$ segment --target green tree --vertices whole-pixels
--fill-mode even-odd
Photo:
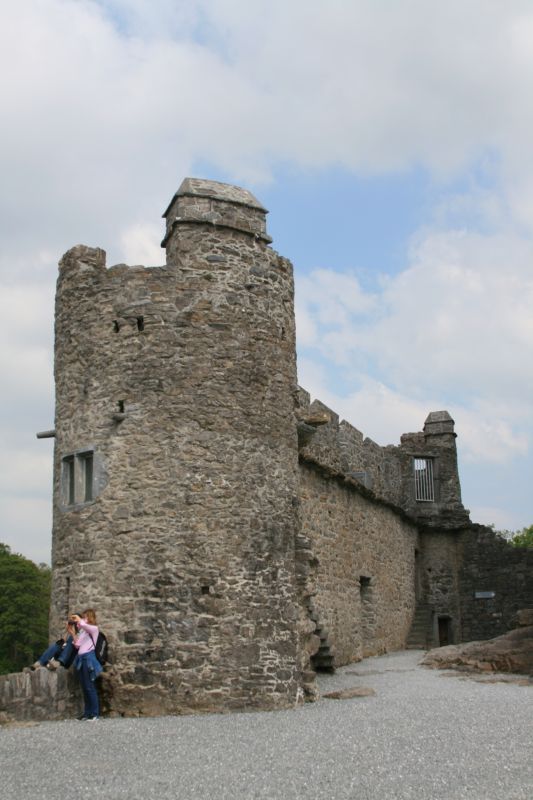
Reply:
[[[32,663],[48,644],[48,623],[50,596],[51,570],[46,564],[38,565],[21,555],[12,553],[7,545],[0,543],[0,674],[18,671]]]
[[[514,547],[533,547],[533,524],[528,527],[523,528],[521,532],[515,534],[510,542]]]

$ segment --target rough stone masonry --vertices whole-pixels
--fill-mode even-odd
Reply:
[[[297,386],[292,265],[272,249],[266,230],[266,211],[248,190],[191,177],[183,182],[165,213],[165,267],[106,266],[104,250],[76,245],[60,261],[56,305],[55,383],[56,393],[51,635],[55,637],[67,613],[93,605],[110,642],[113,663],[104,679],[106,709],[124,715],[183,713],[194,711],[289,707],[316,696],[315,672],[407,646],[445,644],[510,629],[517,607],[533,607],[531,551],[520,554],[496,540],[492,531],[472,524],[461,502],[453,418],[445,411],[430,412],[422,432],[404,434],[398,446],[380,447]],[[7,676],[0,684],[0,694],[16,716],[28,718],[35,680]],[[57,698],[38,716],[60,717],[66,707],[64,680]],[[482,553],[498,554],[484,570]]]

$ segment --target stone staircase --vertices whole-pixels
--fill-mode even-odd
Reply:
[[[318,650],[311,658],[311,666],[317,672],[325,672],[332,673],[335,671],[333,650],[329,643],[327,631],[322,626],[320,622],[316,611],[311,611],[310,616],[315,623],[316,627],[313,635],[320,637],[320,645]]]
[[[429,649],[432,645],[432,625],[433,611],[432,607],[427,604],[419,603],[416,608],[411,627],[406,644],[406,649]]]

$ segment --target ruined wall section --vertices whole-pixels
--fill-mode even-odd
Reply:
[[[461,608],[461,641],[467,641],[492,638],[513,629],[517,624],[517,612],[521,609],[533,609],[533,548],[520,548],[514,547],[495,533],[492,529],[479,525],[474,525],[462,532],[458,541],[459,583]]]
[[[533,608],[533,549],[514,547],[488,527],[471,524],[459,531],[425,529],[421,536],[417,564],[417,590],[431,618],[432,630],[428,631],[430,645],[439,646],[439,617],[449,621],[449,642],[463,642],[493,638],[516,627],[518,611],[523,608]]]
[[[426,529],[420,537],[420,543],[417,555],[417,595],[427,613],[428,628],[426,632],[428,646],[439,646],[439,618],[444,618],[448,620],[450,643],[462,641],[461,607],[460,596],[460,554],[458,548],[458,531]]]
[[[343,474],[356,482],[384,502],[403,510],[412,518],[426,527],[442,529],[457,529],[469,523],[468,511],[462,506],[453,421],[447,411],[429,413],[422,432],[403,434],[399,446],[380,446],[336,414],[319,400],[311,401],[310,394],[300,388],[298,398],[300,459],[310,461]],[[414,466],[414,458],[430,460],[433,471],[434,500],[428,503],[416,500]]]
[[[300,464],[300,513],[303,533],[309,537],[316,560],[316,593],[312,600],[314,611],[322,629],[326,632],[334,666],[340,666],[365,657],[403,648],[415,610],[415,551],[418,546],[418,532],[416,526],[387,507],[362,495],[356,487],[347,485],[342,475],[304,461]]]
[[[344,474],[360,484],[377,496],[389,503],[400,506],[403,498],[401,461],[397,446],[382,447],[369,438],[348,422],[340,419],[338,415],[319,400],[311,400],[310,394],[301,388],[298,395],[300,417],[304,420],[311,416],[322,415],[326,422],[308,433],[308,438],[301,440],[300,455],[303,460],[307,459]]]
[[[123,713],[179,713],[187,710],[282,707],[299,702],[310,679],[305,643],[311,632],[303,607],[307,591],[309,553],[305,540],[297,540],[297,448],[294,409],[296,382],[292,267],[268,247],[263,209],[241,190],[207,181],[185,181],[167,211],[167,267],[152,269],[117,267],[106,270],[104,252],[78,246],[65,255],[60,267],[57,300],[56,345],[56,462],[53,559],[54,581],[52,627],[55,631],[67,611],[94,605],[112,642],[113,661],[120,666],[114,686],[113,708]],[[65,503],[65,457],[82,458],[85,451],[94,452],[94,500],[72,504]]]
[[[19,722],[63,719],[77,715],[83,702],[81,697],[80,684],[73,670],[64,670],[50,671],[46,669],[38,669],[33,671],[29,670],[23,672],[0,675],[0,724],[13,721]]]

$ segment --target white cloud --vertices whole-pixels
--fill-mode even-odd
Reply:
[[[0,484],[3,493],[19,497],[23,503],[25,498],[35,495],[40,495],[42,499],[50,503],[50,496],[52,484],[52,465],[50,448],[45,446],[39,441],[35,440],[35,434],[32,430],[31,435],[36,444],[26,442],[24,447],[20,446],[12,451],[8,460],[4,459],[0,464]]]
[[[0,371],[3,377],[4,391],[4,402],[9,398],[12,387],[17,386],[26,404],[29,400],[44,402],[51,392],[53,376],[52,371],[52,334],[51,317],[53,313],[53,287],[49,285],[22,284],[20,285],[0,285],[3,307],[2,317],[3,325],[3,334],[0,340]]]
[[[165,253],[160,244],[162,238],[161,225],[157,225],[148,223],[141,223],[130,226],[124,231],[120,237],[121,247],[126,263],[133,265],[137,264],[141,265],[152,266],[160,265],[165,263]]]
[[[8,545],[15,552],[19,552],[37,562],[50,563],[50,534],[52,523],[52,509],[50,501],[37,497],[11,497],[6,499],[0,498],[0,517],[2,521],[2,542]]]
[[[10,191],[25,199],[28,211],[38,208],[40,186],[61,207],[68,203],[93,219],[111,211],[121,219],[165,187],[164,203],[184,169],[197,158],[212,161],[241,179],[267,180],[273,163],[284,160],[310,167],[337,164],[357,171],[382,172],[421,163],[443,175],[457,170],[487,149],[500,152],[510,186],[517,184],[516,204],[529,206],[529,192],[524,189],[524,157],[529,150],[532,113],[527,102],[533,65],[528,53],[533,17],[529,4],[517,3],[512,8],[485,1],[440,4],[421,1],[386,6],[369,1],[320,3],[310,0],[238,2],[223,0],[181,2],[75,2],[71,0],[28,0],[7,10],[0,36],[0,58],[11,79],[2,84],[2,109],[11,124],[4,129],[2,171]]]
[[[419,385],[422,367],[423,381],[442,391],[454,383],[461,385],[462,391],[483,396],[489,393],[513,401],[513,397],[521,398],[525,392],[533,392],[533,373],[530,358],[533,347],[533,329],[530,310],[533,299],[533,243],[510,235],[485,235],[460,231],[430,232],[420,241],[413,254],[412,266],[388,282],[383,297],[388,312],[373,331],[373,346],[381,361],[382,366],[399,386]]]
[[[0,29],[0,68],[10,78],[1,84],[0,213],[4,335],[0,344],[7,460],[16,434],[51,426],[51,353],[53,289],[60,254],[77,242],[106,248],[110,265],[118,261],[161,263],[163,226],[152,222],[196,163],[209,164],[251,187],[272,179],[280,164],[301,170],[328,167],[369,175],[420,168],[434,173],[442,194],[432,227],[417,232],[408,267],[368,294],[355,275],[321,269],[297,283],[299,341],[309,354],[342,366],[344,381],[357,387],[341,393],[314,368],[318,395],[378,441],[396,441],[401,431],[420,428],[429,409],[452,405],[469,458],[505,462],[529,448],[531,425],[527,400],[532,396],[533,216],[533,108],[529,100],[533,68],[533,12],[529,0],[507,4],[485,0],[383,4],[370,0],[253,0],[98,0],[26,0],[6,7]],[[464,188],[448,188],[447,181],[460,177]]]
[[[361,376],[361,386],[355,391],[344,393],[336,391],[325,370],[317,367],[316,362],[307,358],[301,358],[298,362],[298,381],[311,395],[313,399],[318,399],[338,414],[341,419],[346,419],[366,436],[381,444],[399,444],[400,435],[405,432],[421,430],[429,411],[438,410],[429,404],[418,403],[410,398],[402,395],[384,384],[365,376]]]
[[[509,511],[498,507],[490,506],[473,506],[470,510],[472,518],[480,524],[489,525],[494,525],[495,529],[500,531],[507,530],[519,530],[524,526],[519,515],[514,516],[509,514]]]
[[[512,413],[501,416],[493,415],[489,413],[485,415],[474,409],[457,406],[454,412],[456,427],[461,437],[461,446],[465,461],[476,463],[493,463],[501,465],[511,462],[514,457],[524,456],[528,453],[530,444],[530,435],[518,427]]]
[[[379,436],[396,428],[397,437],[417,408],[419,428],[427,411],[447,407],[457,419],[466,460],[505,463],[528,452],[532,433],[529,401],[533,391],[533,243],[511,235],[425,230],[418,235],[411,266],[395,276],[383,277],[382,290],[365,296],[356,279],[323,269],[308,275],[297,289],[299,320],[305,320],[304,335],[298,342],[308,358],[319,356],[342,367],[344,381],[359,386],[356,392],[343,397],[338,389],[333,406],[358,427],[383,421]],[[370,364],[377,379],[371,379],[367,373]]]

